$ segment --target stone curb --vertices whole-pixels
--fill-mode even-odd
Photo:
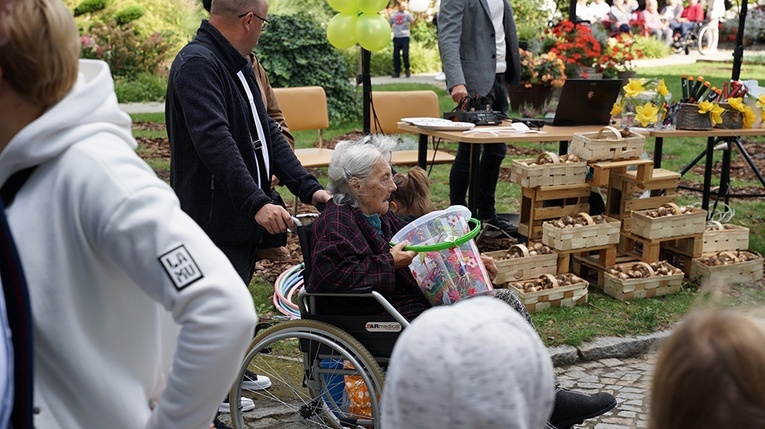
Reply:
[[[673,331],[667,330],[642,336],[628,337],[608,337],[598,338],[592,342],[586,343],[578,347],[570,346],[560,346],[547,348],[555,367],[563,366],[608,358],[626,358],[641,355],[653,348],[658,347]]]

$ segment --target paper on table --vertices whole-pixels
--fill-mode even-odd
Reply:
[[[513,123],[507,126],[493,127],[477,127],[473,129],[468,131],[464,131],[465,134],[472,133],[488,133],[497,136],[504,133],[516,134],[523,133],[544,133],[544,131],[530,129],[526,124],[517,122],[519,123]]]

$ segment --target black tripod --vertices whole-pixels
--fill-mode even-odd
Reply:
[[[761,184],[765,187],[765,179],[742,144],[739,137],[727,136],[718,138],[708,137],[707,147],[687,166],[681,172],[682,176],[688,171],[699,161],[706,156],[702,203],[702,209],[709,210],[709,206],[712,169],[714,159],[713,152],[718,145],[724,144],[720,178],[720,186],[716,196],[715,207],[720,197],[724,195],[726,206],[730,197],[739,197],[744,195],[730,195],[730,170],[731,152],[734,145],[757,176]],[[733,53],[732,81],[738,81],[740,77],[741,66],[744,52],[743,40],[747,11],[747,0],[742,0],[739,15],[739,26],[736,36],[736,46]],[[765,195],[758,194],[756,195],[745,195],[751,197],[761,197]],[[694,188],[682,187],[686,189],[698,190]],[[661,144],[657,140],[657,145]]]

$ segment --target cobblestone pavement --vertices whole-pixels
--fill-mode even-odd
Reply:
[[[601,391],[610,393],[616,397],[618,403],[614,409],[596,419],[587,420],[583,425],[576,426],[577,428],[600,429],[624,429],[647,428],[648,424],[648,396],[657,354],[654,350],[638,357],[621,359],[609,358],[573,365],[555,368],[560,383],[563,387],[587,393],[593,393]]]
[[[577,429],[626,429],[647,428],[648,424],[648,394],[657,353],[653,350],[637,357],[620,359],[608,358],[566,366],[556,367],[556,373],[561,386],[586,393],[605,392],[613,394],[618,401],[614,409],[596,419],[587,420],[584,424],[576,426]],[[275,407],[267,410],[262,409],[246,413],[247,429],[263,428],[282,429],[306,428],[294,419],[295,415],[287,414],[286,408]],[[228,423],[228,415],[221,415],[222,420]]]

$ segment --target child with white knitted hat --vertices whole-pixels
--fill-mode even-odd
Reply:
[[[509,429],[544,428],[553,410],[555,391],[553,366],[547,350],[532,326],[515,310],[499,300],[488,297],[474,297],[450,306],[435,307],[424,312],[401,335],[395,346],[386,378],[382,404],[382,429],[443,429],[498,428]]]

